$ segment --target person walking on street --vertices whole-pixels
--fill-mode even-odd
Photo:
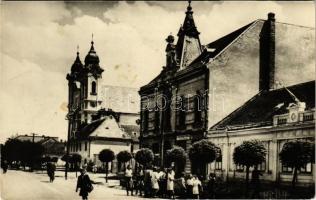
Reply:
[[[125,172],[126,182],[126,188],[127,196],[129,195],[129,191],[130,191],[132,196],[133,196],[133,172],[130,166],[131,165],[128,165]]]
[[[56,167],[54,163],[50,162],[48,162],[47,165],[47,173],[50,179],[50,182],[53,182],[55,177],[55,173]]]
[[[2,167],[3,171],[3,175],[4,174],[6,173],[8,168],[8,164],[6,160],[4,160],[1,167]]]
[[[76,191],[77,192],[80,187],[80,191],[79,194],[82,198],[84,200],[88,200],[88,194],[93,190],[92,181],[90,179],[89,175],[87,173],[85,168],[81,169],[81,174],[78,178],[77,182]]]
[[[167,175],[167,192],[169,196],[169,198],[175,199],[173,198],[175,198],[174,195],[174,173],[172,169],[169,169]]]
[[[199,179],[195,174],[193,177],[193,186],[192,191],[194,200],[195,199],[199,199],[199,195],[200,191],[199,191],[202,185],[200,180]]]

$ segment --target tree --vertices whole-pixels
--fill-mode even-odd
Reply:
[[[184,169],[186,162],[187,155],[185,151],[182,147],[176,146],[175,145],[172,149],[168,150],[167,149],[166,158],[167,161],[170,165],[173,161],[175,164],[177,174],[179,174],[184,171]]]
[[[80,154],[74,153],[76,154],[72,154],[71,156],[70,163],[73,163],[75,166],[76,176],[77,178],[77,173],[79,166],[79,165],[81,162],[82,158]]]
[[[148,148],[143,148],[138,151],[137,152],[135,156],[135,159],[137,162],[145,167],[146,167],[151,164],[154,159],[154,155],[152,151]]]
[[[105,171],[106,173],[106,184],[108,181],[108,163],[114,160],[115,156],[114,152],[112,150],[108,149],[103,149],[99,154],[99,160],[104,163],[106,163]]]
[[[216,153],[218,148],[215,144],[205,139],[203,139],[201,140],[196,142],[190,147],[189,152],[189,158],[192,164],[194,163],[194,164],[197,168],[197,174],[201,174],[202,170],[207,166],[205,165],[214,161],[216,157]]]
[[[233,159],[235,164],[237,165],[241,165],[246,167],[246,184],[248,187],[249,177],[249,171],[250,167],[261,164],[261,163],[265,161],[266,150],[262,143],[262,142],[255,140],[251,140],[249,141],[245,141],[240,145],[235,148],[233,155]]]
[[[128,162],[132,157],[131,153],[125,150],[126,151],[122,151],[117,154],[117,159],[120,163],[124,163],[124,171],[126,167],[125,165],[127,161]]]
[[[292,181],[292,187],[295,188],[295,185],[297,181],[297,171],[302,167],[311,162],[314,162],[314,143],[306,141],[294,140],[293,140],[284,144],[284,145],[279,155],[280,155],[280,159],[283,165],[293,168],[294,171]]]

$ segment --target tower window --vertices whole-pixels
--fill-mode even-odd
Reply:
[[[96,83],[94,80],[92,83],[92,87],[91,94],[95,95],[96,93]]]

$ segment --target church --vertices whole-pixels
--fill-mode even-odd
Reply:
[[[116,154],[121,151],[126,150],[132,153],[138,149],[139,144],[138,140],[139,132],[139,126],[137,123],[139,116],[139,98],[137,93],[137,89],[133,88],[104,85],[102,85],[101,81],[104,70],[100,65],[100,60],[94,48],[94,43],[92,40],[90,49],[84,60],[84,64],[82,63],[78,51],[75,61],[71,67],[71,71],[67,74],[68,86],[68,112],[67,116],[68,124],[68,150],[70,154],[77,153],[82,156],[82,164],[92,162],[98,166],[102,165],[98,158],[99,153],[104,149],[110,149]],[[118,164],[115,159],[110,165],[112,172],[118,171]]]
[[[194,142],[206,137],[213,141],[217,135],[212,135],[209,131],[214,125],[252,99],[257,93],[279,90],[283,98],[289,99],[282,88],[303,83],[307,83],[302,86],[293,87],[301,92],[308,92],[302,96],[308,96],[306,104],[307,113],[314,106],[308,103],[312,97],[310,85],[314,83],[315,49],[315,28],[307,27],[277,21],[275,13],[268,13],[267,19],[259,19],[240,26],[240,28],[212,42],[203,44],[199,37],[200,33],[193,18],[193,9],[189,1],[185,15],[184,24],[180,26],[177,39],[173,35],[169,35],[166,40],[166,64],[155,78],[140,89],[139,93],[141,97],[141,113],[140,146],[152,148],[156,156],[156,164],[163,165],[166,151],[176,145],[181,147],[187,151]],[[197,168],[187,160],[185,172],[193,172]],[[241,125],[248,121],[240,121]],[[269,121],[274,117],[279,117],[272,115]],[[236,166],[231,165],[232,170]],[[285,101],[289,104],[294,102]],[[212,27],[216,29],[216,24]]]

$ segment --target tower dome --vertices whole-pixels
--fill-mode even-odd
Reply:
[[[99,64],[99,58],[94,49],[94,43],[95,42],[91,41],[91,46],[90,50],[86,56],[85,59],[85,65],[94,64]]]
[[[74,73],[78,73],[82,71],[83,67],[83,65],[80,59],[79,55],[79,51],[77,51],[77,56],[71,68],[71,72]]]

